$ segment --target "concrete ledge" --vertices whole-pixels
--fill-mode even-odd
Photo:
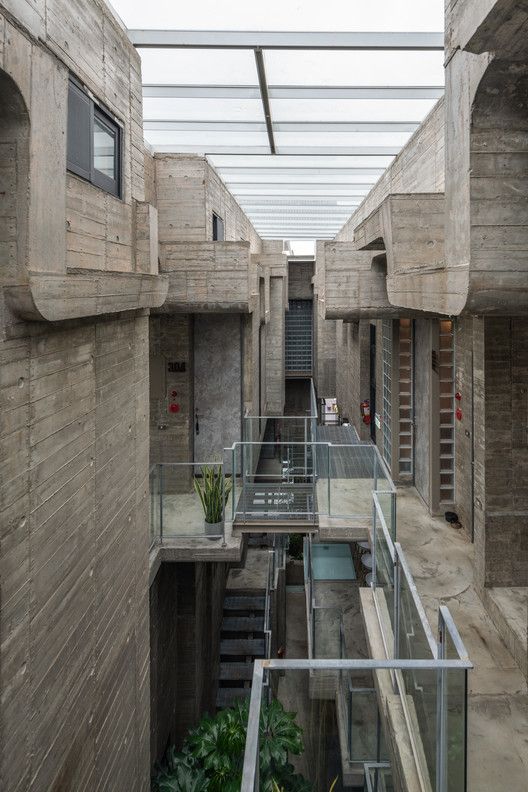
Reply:
[[[358,250],[355,242],[332,242],[324,243],[324,284],[322,292],[325,319],[340,319],[351,321],[397,315],[399,310],[390,303],[387,294],[386,263],[384,251]]]
[[[527,621],[528,587],[517,587],[503,588],[495,587],[484,589],[482,598],[487,611],[496,628],[523,674],[528,678],[528,648]]]
[[[371,522],[368,518],[359,518],[355,519],[334,517],[319,516],[319,539],[327,541],[365,541],[369,539],[369,535]]]
[[[249,242],[220,242],[205,241],[201,242],[165,242],[160,244],[160,271],[169,277],[169,285],[167,298],[163,311],[179,311],[190,313],[225,312],[249,313],[253,304],[252,294],[254,285],[252,261]]]
[[[29,321],[61,321],[142,309],[159,307],[164,303],[168,289],[168,277],[139,273],[125,273],[83,269],[71,270],[64,274],[29,272],[28,284],[5,287],[6,301],[10,309],[20,318]]]
[[[212,540],[200,537],[189,537],[178,539],[165,539],[162,545],[154,545],[149,554],[149,584],[152,583],[162,562],[210,562],[235,563],[240,562],[243,554],[243,544],[242,537],[231,536],[225,546],[220,539]]]

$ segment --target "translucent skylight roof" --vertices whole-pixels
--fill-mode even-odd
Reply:
[[[444,0],[371,0],[370,4],[338,0],[269,0],[264,5],[233,0],[228,4],[205,0],[182,4],[167,0],[112,0],[141,56],[144,91],[145,138],[155,151],[205,154],[264,238],[310,238],[333,237],[417,128],[443,92],[443,34],[421,31],[442,31]]]

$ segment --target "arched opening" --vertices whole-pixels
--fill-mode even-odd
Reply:
[[[24,99],[18,87],[11,77],[0,69],[0,282],[2,286],[17,284],[21,282],[26,263],[27,251],[28,221],[29,139],[29,116]]]

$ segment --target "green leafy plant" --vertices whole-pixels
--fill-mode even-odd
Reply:
[[[157,769],[152,782],[152,792],[239,792],[241,782],[249,707],[248,702],[239,703],[223,710],[213,717],[205,716],[194,730],[190,731],[180,753],[172,746]],[[295,714],[286,712],[278,700],[262,704],[259,728],[260,732],[259,750],[260,786],[262,792],[274,792],[274,783],[286,792],[312,792],[312,787],[294,768],[288,760],[289,755],[299,755],[303,752],[302,730],[295,722]]]
[[[272,784],[272,792],[286,792],[285,787],[279,785],[275,779],[273,779]],[[336,785],[338,778],[336,775],[329,789],[329,792],[333,792],[334,789]]]
[[[194,487],[200,499],[204,512],[206,522],[213,524],[221,522],[223,519],[225,502],[227,502],[232,486],[232,480],[224,477],[221,466],[217,466],[213,465],[209,466],[204,465],[201,469],[202,479],[194,477]]]
[[[289,542],[288,553],[289,557],[295,560],[302,560],[303,556],[303,534],[291,534],[289,538]]]

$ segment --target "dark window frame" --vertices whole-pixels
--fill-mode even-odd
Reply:
[[[213,241],[225,241],[225,224],[223,218],[215,212],[213,210],[212,217],[212,237]],[[221,229],[221,235],[219,235],[219,229]]]
[[[70,99],[70,91],[77,93],[88,105],[88,149],[89,169],[83,167],[70,158],[70,143],[67,134],[67,170],[117,198],[122,199],[122,177],[123,169],[122,165],[123,149],[123,127],[101,104],[97,102],[91,94],[80,82],[70,75],[69,80],[68,103]],[[107,127],[109,131],[114,137],[114,151],[115,177],[111,178],[96,168],[94,162],[94,124],[95,118],[102,125]]]

